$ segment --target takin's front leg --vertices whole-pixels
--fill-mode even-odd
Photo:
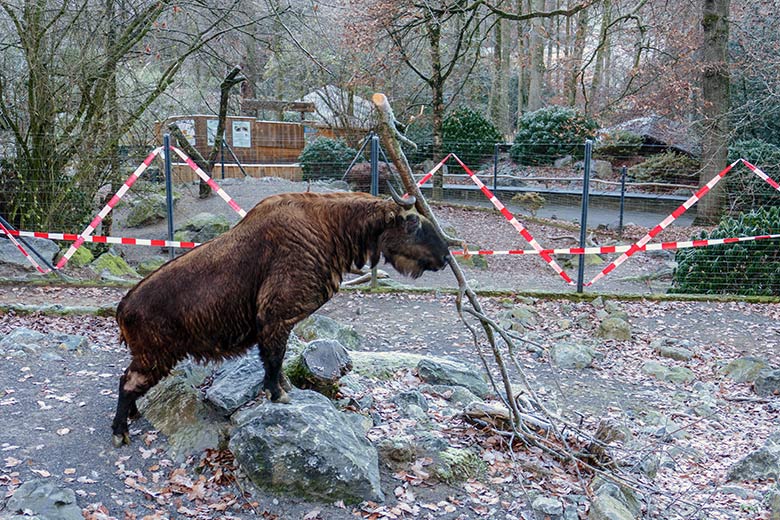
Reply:
[[[118,448],[124,444],[130,444],[130,440],[128,424],[128,418],[135,418],[139,415],[136,403],[137,399],[144,395],[147,391],[159,381],[160,377],[158,373],[147,370],[134,360],[120,378],[118,392],[119,396],[117,402],[116,414],[112,423],[113,445]]]
[[[263,388],[267,397],[273,402],[290,403],[290,398],[283,387],[284,385],[289,389],[289,384],[282,373],[282,369],[287,343],[291,330],[290,326],[279,324],[264,324],[260,329],[258,342],[261,359],[264,365],[265,375],[263,382]]]

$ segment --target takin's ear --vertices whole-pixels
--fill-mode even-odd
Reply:
[[[406,216],[404,222],[404,229],[407,234],[415,233],[420,226],[420,221],[418,215],[412,213],[407,215]]]
[[[396,217],[396,213],[394,211],[390,211],[386,213],[385,223],[388,224],[394,221]]]

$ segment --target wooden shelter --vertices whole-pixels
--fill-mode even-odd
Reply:
[[[212,173],[214,178],[244,177],[238,162],[247,175],[254,177],[274,176],[294,180],[300,180],[303,174],[297,161],[305,145],[303,124],[294,122],[264,121],[252,117],[240,116],[227,116],[224,139],[227,145],[218,157]],[[169,124],[175,123],[193,146],[205,157],[209,154],[214,143],[218,119],[213,115],[185,115],[170,117],[158,125],[158,134],[160,141]],[[174,180],[178,182],[190,182],[197,179],[197,175],[184,163],[174,160],[173,167]]]

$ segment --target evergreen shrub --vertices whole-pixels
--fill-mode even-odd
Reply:
[[[511,159],[521,164],[534,165],[552,164],[555,159],[566,155],[570,155],[581,158],[584,152],[584,140],[594,138],[598,126],[595,120],[570,107],[550,106],[523,115],[518,122],[518,130],[513,145],[510,150]]]
[[[301,165],[304,180],[331,179],[341,179],[358,152],[339,139],[320,137],[306,145],[298,159]]]
[[[711,294],[731,294],[765,296],[780,296],[780,248],[776,239],[764,240],[678,250],[676,254],[677,267],[673,276],[673,285],[669,292],[676,293]],[[709,236],[703,231],[699,239],[713,239],[774,234],[780,234],[780,206],[761,208],[732,217],[725,216]]]

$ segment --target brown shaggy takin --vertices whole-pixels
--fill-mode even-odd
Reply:
[[[394,193],[394,200],[381,199],[362,193],[296,193],[272,196],[259,203],[233,229],[177,258],[144,279],[123,298],[116,311],[121,338],[128,346],[133,359],[120,380],[116,415],[112,424],[114,445],[129,443],[127,416],[138,414],[135,401],[165,376],[180,361],[188,356],[202,362],[238,356],[257,343],[265,369],[263,388],[273,401],[290,402],[280,383],[280,372],[289,334],[295,324],[313,313],[337,292],[343,275],[355,266],[376,265],[381,255],[402,274],[418,277],[425,271],[441,270],[447,263],[449,253],[446,242],[438,236],[430,222],[413,211],[414,199],[403,200]]]

